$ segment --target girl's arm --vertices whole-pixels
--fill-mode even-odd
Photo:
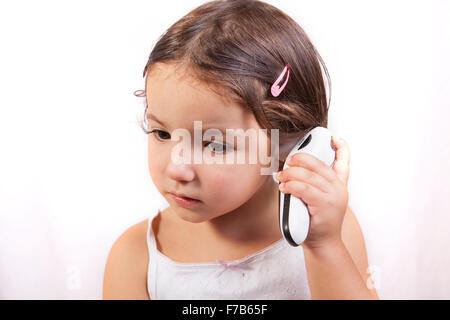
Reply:
[[[348,206],[342,226],[342,239],[323,247],[313,248],[304,247],[305,260],[311,294],[313,299],[379,299],[375,289],[369,289],[368,285],[371,281],[368,271],[368,264],[363,235],[357,220],[352,210]]]
[[[277,178],[282,183],[278,186],[283,193],[288,193],[303,200],[307,204],[310,217],[310,223],[308,237],[302,244],[304,250],[306,267],[312,299],[379,299],[374,289],[370,290],[365,281],[367,267],[367,259],[363,236],[356,218],[353,213],[348,207],[348,192],[347,188],[350,164],[350,154],[348,146],[344,140],[333,137],[333,142],[336,149],[336,158],[332,168],[314,156],[306,153],[298,153],[293,155],[286,160],[289,167],[278,173]]]

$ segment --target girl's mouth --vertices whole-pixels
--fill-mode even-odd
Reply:
[[[200,200],[192,198],[187,197],[181,194],[177,194],[170,192],[169,193],[174,201],[181,206],[186,207],[190,207],[197,204],[201,202]]]

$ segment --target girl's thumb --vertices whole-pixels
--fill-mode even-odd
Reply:
[[[349,176],[350,164],[350,153],[348,145],[345,140],[341,138],[333,136],[333,142],[335,146],[336,150],[336,158],[333,167],[333,169],[336,173],[339,179],[347,186]]]

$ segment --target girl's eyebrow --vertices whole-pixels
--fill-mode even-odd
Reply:
[[[149,113],[149,117],[148,118],[153,120],[157,122],[163,126],[166,126],[164,123],[155,116],[154,115]]]
[[[157,122],[162,125],[162,126],[167,127],[165,124],[154,115],[150,113],[148,113],[148,118],[153,120]],[[218,126],[220,127],[214,127],[206,126],[205,128],[204,126],[202,131],[206,131],[204,130],[211,128],[217,129],[222,132],[223,135],[225,135],[225,132],[226,128],[224,127]]]

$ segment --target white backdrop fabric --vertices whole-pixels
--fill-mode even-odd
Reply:
[[[113,243],[124,230],[167,205],[151,181],[147,165],[146,135],[139,128],[137,120],[142,117],[143,103],[131,93],[144,87],[142,72],[150,52],[159,37],[171,24],[204,1],[85,1],[74,2],[48,1],[12,1],[0,3],[0,26],[2,43],[0,69],[0,299],[101,299],[105,260]],[[450,242],[450,167],[450,71],[450,5],[448,1],[273,1],[268,1],[294,18],[306,31],[322,56],[331,75],[332,93],[328,128],[348,141],[351,150],[350,203],[365,235],[370,268],[381,299],[450,299],[450,255],[447,246]]]

